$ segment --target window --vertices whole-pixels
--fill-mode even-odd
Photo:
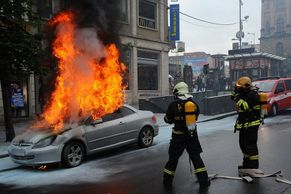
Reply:
[[[158,90],[158,68],[159,58],[159,54],[155,52],[146,51],[138,50],[138,54],[137,52],[138,58],[138,89],[141,90]]]
[[[129,108],[125,107],[122,107],[120,110],[122,115],[124,116],[122,117],[126,116],[136,113],[134,111]]]
[[[123,79],[123,85],[125,85],[127,90],[129,90],[130,89],[129,84],[129,76],[131,60],[131,48],[129,46],[123,45],[121,47],[120,58],[121,62],[126,66],[126,70],[124,74],[122,75]]]
[[[286,89],[289,90],[291,90],[291,80],[285,80]]]
[[[38,10],[38,12],[41,18],[43,18],[50,19],[52,15],[52,0],[38,0],[37,4]]]
[[[276,22],[277,28],[277,32],[283,32],[285,29],[284,23],[284,19],[281,17],[277,19],[277,24]]]
[[[275,81],[269,81],[265,82],[255,82],[252,84],[259,88],[259,91],[262,92],[271,92],[275,84]]]
[[[102,117],[102,121],[105,122],[106,122],[118,119],[122,117],[122,115],[120,109],[119,109],[114,112],[106,115]]]
[[[68,9],[72,4],[72,0],[64,0],[62,1],[61,2],[61,8],[64,9]]]
[[[276,13],[277,12],[281,12],[285,10],[286,10],[286,0],[275,0]]]
[[[276,49],[276,55],[280,56],[284,56],[284,50],[283,43],[279,42],[278,44],[277,42]]]
[[[275,93],[280,93],[285,91],[285,89],[282,81],[280,81],[277,86],[276,91],[275,89]]]
[[[119,20],[123,22],[128,22],[128,1],[126,0],[118,0],[119,6],[118,6],[120,9],[120,16]]]
[[[156,29],[156,7],[157,5],[155,1],[151,0],[139,0],[139,25],[147,28]]]
[[[271,31],[270,23],[268,21],[266,24],[266,34],[268,34],[269,35]]]

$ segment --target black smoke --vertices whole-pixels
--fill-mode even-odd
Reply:
[[[69,0],[65,8],[65,9],[73,11],[75,14],[75,22],[79,28],[86,27],[92,27],[96,28],[99,37],[105,46],[106,45],[112,43],[119,45],[119,35],[120,24],[118,21],[120,14],[119,3],[120,5],[120,0]]]

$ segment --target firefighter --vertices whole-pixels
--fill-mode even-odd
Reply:
[[[207,173],[206,168],[200,156],[202,149],[198,137],[196,127],[196,121],[198,117],[199,113],[199,108],[197,104],[192,100],[193,96],[189,95],[188,85],[184,82],[180,82],[174,87],[173,92],[175,100],[169,106],[166,113],[164,119],[166,123],[173,124],[174,122],[174,126],[172,132],[172,140],[171,138],[168,154],[169,152],[169,159],[164,168],[164,172],[163,183],[166,188],[170,188],[171,187],[178,161],[185,148],[193,164],[195,169],[195,173],[198,179],[201,188],[207,188],[210,184]]]
[[[259,157],[257,143],[258,135],[258,131],[261,121],[260,117],[261,113],[261,109],[258,91],[252,84],[250,77],[242,77],[237,80],[234,89],[231,95],[231,99],[235,101],[237,108],[238,113],[238,117],[234,127],[235,132],[239,130],[239,143],[241,150],[243,154],[243,161],[242,165],[237,167],[240,173],[245,169],[258,169],[259,165]]]

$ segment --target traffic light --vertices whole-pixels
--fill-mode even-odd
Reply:
[[[208,74],[209,70],[209,64],[205,64],[204,66],[203,64],[203,72],[204,74]]]

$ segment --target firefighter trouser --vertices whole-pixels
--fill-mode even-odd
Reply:
[[[164,171],[164,183],[169,184],[171,184],[174,177],[174,175],[178,162],[178,161],[184,150],[185,148],[188,153],[190,157],[195,169],[195,173],[198,179],[200,185],[203,184],[207,184],[208,182],[208,175],[204,164],[200,156],[201,149],[199,141],[198,143],[193,140],[194,139],[188,138],[184,138],[180,137],[182,138],[173,138],[170,143],[169,152],[169,159],[165,166]]]
[[[244,156],[243,159],[243,167],[246,168],[253,168],[257,169],[259,166],[259,157],[257,143],[258,135],[258,131],[259,125],[255,126],[241,129],[239,133],[239,142],[241,150]]]

